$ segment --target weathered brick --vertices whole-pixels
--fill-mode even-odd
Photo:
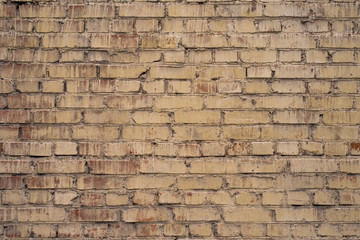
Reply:
[[[123,179],[119,178],[106,177],[98,176],[91,176],[89,177],[78,177],[77,180],[77,188],[80,189],[84,190],[89,189],[119,189],[123,188],[124,184],[124,183]]]
[[[120,160],[115,160],[117,161],[109,160],[90,160],[88,161],[88,165],[89,167],[91,172],[95,174],[135,174],[137,171],[136,161]]]
[[[72,209],[71,208],[69,218],[70,216],[70,221],[79,222],[109,222],[116,221],[118,220],[117,211],[114,209]]]
[[[271,211],[267,210],[253,208],[233,207],[227,207],[225,208],[224,209],[224,221],[227,222],[264,222],[271,221],[272,215]]]
[[[178,188],[181,189],[211,189],[215,190],[219,189],[222,185],[222,178],[218,177],[179,177],[178,180]]]
[[[217,209],[213,208],[191,208],[179,207],[174,209],[173,211],[175,215],[175,220],[180,221],[216,221],[220,220],[220,215]]]
[[[95,65],[60,65],[55,66],[50,66],[48,67],[49,75],[50,77],[55,78],[95,78],[96,76],[96,69]]]
[[[34,95],[36,94],[29,95],[25,95],[19,94],[21,95],[9,95],[8,98],[8,104],[9,108],[53,108],[55,105],[55,101],[54,96],[46,95]]]
[[[261,5],[257,4],[253,5],[247,4],[243,5],[221,5],[217,6],[216,13],[218,16],[225,17],[252,17],[261,16],[263,7]]]
[[[55,161],[51,160],[41,160],[37,162],[38,169],[37,167],[38,174],[39,173],[81,173],[85,172],[85,161],[81,160],[59,160]]]
[[[163,208],[142,208],[144,209],[138,208],[130,208],[132,209],[125,210],[122,215],[123,220],[126,222],[162,222],[167,221],[171,219],[171,213],[169,209]]]
[[[62,18],[66,17],[66,10],[64,6],[58,5],[59,6],[53,5],[23,5],[19,7],[20,12],[20,16],[22,17],[29,18]]]
[[[132,35],[107,34],[95,34],[91,36],[91,38],[90,47],[95,48],[103,48],[108,49],[106,48],[126,49],[137,48],[139,40],[138,36]],[[108,66],[103,66],[106,67]]]
[[[40,140],[49,139],[67,139],[71,136],[70,135],[68,127],[60,126],[33,126],[29,127],[22,127],[22,138],[25,139],[36,139]]]
[[[119,136],[119,132],[117,127],[99,126],[74,126],[76,127],[72,127],[72,135],[73,139],[82,140],[113,140],[118,138]]]
[[[176,4],[172,4],[167,6],[168,16],[171,17],[211,17],[215,16],[215,9],[214,5],[194,5]]]
[[[119,16],[122,17],[132,17],[130,16],[137,17],[163,17],[165,13],[164,11],[165,7],[163,4],[159,3],[125,3],[123,4],[119,4]]]
[[[65,209],[63,208],[47,207],[38,207],[36,208],[19,208],[17,211],[17,217],[19,222],[61,222],[65,220],[66,214]]]
[[[164,176],[165,177],[149,176],[144,175],[140,176],[128,177],[126,185],[128,189],[140,189],[163,188],[167,188],[174,184],[176,178],[172,177]]]
[[[87,36],[83,35],[76,34],[70,33],[66,33],[68,34],[45,35],[43,38],[43,46],[46,48],[70,48],[85,47],[89,47],[89,44]],[[74,71],[70,72],[64,72],[62,73],[69,74],[74,74]]]
[[[59,188],[71,188],[73,185],[73,179],[72,177],[62,176],[53,176],[55,177],[47,176],[35,176],[33,177],[26,177],[25,179],[25,183],[26,183],[28,188],[31,189],[45,189],[54,188],[52,189]]]
[[[111,5],[101,5],[97,4],[99,5],[70,5],[68,9],[70,18],[111,18],[115,17],[115,7]]]
[[[37,123],[76,123],[80,122],[81,118],[81,112],[79,111],[75,111],[71,110],[67,111],[47,110],[45,111],[35,111],[33,114],[34,122]],[[65,102],[65,97],[64,100]]]

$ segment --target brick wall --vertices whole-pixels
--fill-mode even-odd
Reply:
[[[175,239],[360,239],[360,144],[359,135],[360,113],[360,54],[359,1],[250,1],[185,0],[181,1],[63,0],[0,0],[0,187],[1,191],[0,238],[55,238]]]

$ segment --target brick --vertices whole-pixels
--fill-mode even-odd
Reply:
[[[349,208],[333,208],[331,209],[327,209],[325,212],[325,218],[330,222],[354,222],[359,221],[359,209]]]
[[[111,123],[120,124],[129,123],[130,121],[130,112],[118,111],[97,110],[90,110],[84,112],[84,122],[87,123]]]
[[[47,189],[51,188],[55,189],[66,188],[72,188],[73,184],[73,179],[72,177],[62,176],[53,176],[55,177],[47,176],[38,176],[36,177],[26,177],[25,179],[25,183],[26,183],[28,188],[31,189]]]
[[[4,80],[0,81],[0,92],[3,93],[12,93],[10,92],[14,91],[13,83],[11,81],[7,80]]]
[[[106,177],[98,176],[92,176],[88,177],[78,177],[77,180],[77,188],[80,189],[84,190],[89,189],[122,189],[124,185],[124,183],[123,179],[119,178]]]
[[[330,190],[331,189],[346,189],[344,188],[351,189],[358,189],[359,187],[357,183],[358,179],[359,180],[357,175],[352,176],[350,175],[341,175],[339,176],[332,176],[328,178],[328,182]]]
[[[252,94],[255,93],[268,93],[269,91],[268,85],[266,81],[262,80],[256,80],[252,81],[247,81],[245,84],[245,92],[248,93]]]
[[[202,224],[193,224],[189,225],[189,230],[191,235],[194,236],[210,236],[212,232],[211,225],[209,224],[204,223]]]
[[[174,223],[175,224],[168,224],[164,225],[164,235],[167,236],[185,236],[186,234],[186,229],[185,225],[178,224]]]
[[[4,177],[0,177],[0,189],[21,189],[23,186],[22,178],[20,177],[12,176],[14,177],[10,177],[2,176]]]
[[[241,189],[245,188],[264,189],[271,188],[274,186],[273,179],[269,178],[246,177],[245,177],[228,177],[226,180],[226,181],[229,186],[229,188]]]
[[[276,220],[280,222],[286,221],[290,222],[307,221],[307,222],[320,221],[322,220],[321,212],[319,210],[315,209],[309,209],[305,208],[299,209],[280,208],[275,210],[275,212]]]
[[[102,144],[98,143],[85,142],[81,142],[79,143],[78,144],[79,154],[81,155],[92,156],[96,156],[101,154],[102,150]]]
[[[66,91],[72,93],[87,92],[89,89],[89,81],[87,80],[79,80],[75,81],[66,81],[65,87],[66,85]]]
[[[88,237],[95,238],[101,238],[106,237],[106,236],[108,233],[108,224],[101,223],[98,223],[94,224],[90,224],[84,225],[84,235]]]
[[[306,126],[265,126],[263,127],[262,128],[262,138],[265,139],[290,139],[288,140],[295,139],[307,139],[308,137],[308,130]]]
[[[79,111],[75,111],[71,110],[67,111],[47,110],[43,111],[37,111],[33,112],[33,121],[36,123],[76,123],[80,122],[81,118],[81,112]],[[64,100],[65,102],[65,97]]]
[[[122,17],[163,17],[165,13],[164,11],[165,7],[163,4],[159,3],[126,3],[122,4],[119,4],[119,16]]]
[[[217,140],[219,135],[219,128],[217,127],[195,127],[181,126],[177,127],[173,127],[174,135],[174,139],[177,140]]]
[[[317,112],[307,111],[276,111],[273,116],[274,122],[278,123],[301,124],[318,123],[320,120],[319,114]]]
[[[244,79],[246,74],[246,69],[244,68],[225,66],[221,65],[219,66],[215,66],[203,67],[199,68],[198,72],[199,76],[198,77],[199,79],[208,80],[219,80],[217,79],[228,81],[232,79]]]
[[[252,17],[261,16],[262,14],[262,6],[258,4],[253,5],[247,4],[243,5],[221,5],[217,6],[216,13],[217,16],[226,17]]]
[[[172,4],[167,6],[168,16],[171,17],[211,17],[215,16],[215,9],[214,5],[194,5],[176,4]]]
[[[277,150],[276,150],[278,154],[283,155],[299,155],[299,147],[298,143],[294,142],[278,142],[277,146]]]
[[[270,211],[261,209],[250,208],[236,207],[226,207],[224,212],[224,221],[227,222],[264,222],[271,221],[271,219],[272,215]],[[241,212],[243,214],[238,214]]]
[[[295,50],[291,51],[279,51],[279,61],[284,62],[300,62],[301,60],[301,51],[298,51]]]
[[[116,221],[118,220],[117,211],[114,209],[71,209],[70,212],[70,221],[79,222],[93,222],[91,221],[97,222],[95,221],[108,222]]]
[[[191,91],[191,82],[189,81],[170,81],[168,84],[167,88],[167,92],[170,93],[190,93]]]
[[[188,56],[188,61],[191,63],[205,62],[207,63],[212,62],[212,60],[211,51],[189,51]]]
[[[68,9],[70,18],[111,18],[115,17],[115,7],[110,5],[102,5],[96,4],[98,5],[70,5]]]
[[[73,133],[72,135],[73,139],[82,140],[114,140],[118,138],[119,136],[118,128],[117,127],[97,126],[76,126],[71,128]]]
[[[306,99],[306,107],[309,109],[315,110],[326,109],[347,109],[352,108],[353,100],[351,97],[333,96],[335,97],[325,97],[320,96],[316,97],[310,97]]]
[[[55,149],[54,154],[57,155],[77,155],[77,144],[72,142],[59,142],[55,143]]]
[[[348,81],[344,82],[335,82],[335,86],[334,87],[336,92],[339,93],[356,93],[357,91],[357,82],[355,81]]]
[[[65,18],[66,16],[66,10],[64,6],[48,5],[23,5],[19,7],[21,17],[30,18]]]
[[[27,173],[32,173],[31,162],[27,160],[0,160],[0,173],[5,173],[10,174],[10,173],[14,174]]]
[[[17,217],[19,222],[50,222],[48,221],[55,222],[61,222],[65,220],[66,214],[65,209],[61,208],[49,207],[38,207],[34,208],[19,208],[17,211]]]
[[[280,192],[264,192],[262,195],[262,204],[265,205],[280,205],[284,204],[284,197],[285,197],[284,193]]]
[[[128,189],[150,189],[155,188],[153,189],[160,188],[167,188],[174,184],[175,180],[175,178],[174,177],[170,177],[164,176],[166,177],[148,176],[144,175],[142,176],[138,176],[132,177],[128,177],[126,185]]]
[[[293,5],[291,4],[267,4],[264,9],[264,15],[266,16],[270,16],[274,17],[276,16],[281,17],[279,16],[299,17],[305,17],[309,15],[310,14],[310,10],[308,6],[304,4]]]
[[[78,199],[78,194],[76,192],[72,191],[67,191],[63,192],[63,191],[61,192],[55,192],[54,197],[54,204],[57,205],[71,205],[75,202],[73,202],[77,197]]]
[[[51,160],[39,160],[37,163],[38,168],[37,169],[38,173],[84,173],[85,171],[85,161],[78,159],[80,160],[59,160],[55,161]]]
[[[141,96],[132,95],[134,96],[129,95],[131,96],[110,96],[106,98],[106,102],[107,106],[111,108],[124,109],[131,109],[144,108],[148,108],[152,106],[153,104],[153,99],[152,97],[140,95]]]
[[[128,203],[128,196],[126,195],[121,195],[113,193],[108,193],[110,194],[106,194],[106,203],[108,206],[112,206],[127,205]]]
[[[314,139],[323,139],[328,140],[335,139],[333,140],[348,139],[357,139],[358,135],[357,132],[358,128],[356,127],[343,127],[323,126],[319,126],[314,130],[313,135]]]
[[[137,228],[136,235],[139,236],[147,236],[145,237],[154,236],[159,236],[160,234],[160,225],[154,224],[144,224],[146,225],[140,224],[142,225],[138,225]]]
[[[301,142],[301,147],[304,152],[309,155],[322,155],[323,153],[323,144],[318,142],[303,142],[302,144]]]
[[[247,76],[250,78],[270,78],[272,73],[270,67],[264,66],[260,66],[258,67],[249,67],[247,70]]]
[[[167,221],[171,219],[171,213],[168,209],[164,208],[142,208],[144,209],[138,208],[130,208],[132,209],[125,210],[122,215],[124,221],[127,222],[162,222]]]
[[[260,198],[261,196],[255,193],[244,192],[240,192],[240,193],[236,195],[235,200],[236,204],[243,205],[259,205],[261,200]]]
[[[144,205],[156,205],[157,202],[155,194],[146,192],[139,192],[139,191],[135,193],[133,197],[133,201],[135,204]]]
[[[32,190],[30,191],[29,192],[29,203],[32,204],[49,204],[52,200],[53,197],[49,190]]]
[[[239,236],[240,234],[240,229],[237,225],[222,223],[218,223],[216,226],[217,234],[220,236],[229,236],[227,237]]]
[[[9,108],[53,108],[55,104],[55,100],[53,96],[45,95],[34,95],[36,94],[30,95],[24,95],[20,94],[22,95],[9,95],[8,98],[8,104]]]
[[[195,96],[162,96],[156,98],[154,104],[155,108],[164,109],[180,109],[178,108],[187,109],[201,109],[202,107],[202,103],[203,101],[201,97]]]
[[[200,191],[202,192],[194,191],[192,192],[187,192],[184,197],[185,203],[187,205],[198,205],[205,204],[209,201],[208,200],[210,194],[208,192]]]
[[[244,62],[251,63],[255,62],[260,63],[272,62],[276,62],[276,51],[262,50],[249,50],[245,51],[241,51],[240,56],[241,60]]]
[[[181,189],[196,189],[200,190],[201,189],[211,189],[215,190],[219,189],[222,185],[222,178],[218,177],[179,177],[178,180],[178,188]]]
[[[223,127],[223,137],[227,139],[258,139],[260,136],[260,130],[258,127],[248,126],[244,127],[232,126],[225,126],[227,127]]]
[[[210,142],[206,142],[201,144],[201,152],[203,156],[224,156],[225,154],[226,143]],[[229,154],[230,156],[228,149],[226,149],[228,155]]]
[[[30,237],[31,232],[32,234],[31,225],[27,224],[18,224],[16,225],[7,225],[6,231],[6,235],[8,238],[25,237]]]
[[[237,173],[238,171],[238,164],[236,161],[228,160],[198,160],[196,161],[191,161],[190,164],[190,173],[205,174],[228,174]]]
[[[69,130],[67,127],[61,126],[33,126],[29,127],[22,127],[22,138],[25,139],[36,139],[40,140],[51,139],[68,139],[70,136]]]
[[[328,52],[326,51],[312,50],[310,50],[306,52],[306,61],[309,63],[327,63],[329,58]]]
[[[39,90],[40,82],[35,80],[36,81],[32,80],[28,81],[24,80],[26,81],[17,81],[16,84],[16,90],[22,92],[22,93],[29,92],[39,92]]]
[[[252,145],[252,153],[255,155],[272,155],[274,152],[274,144],[270,142],[254,142],[250,145]]]
[[[171,160],[163,159],[165,160],[155,159],[145,159],[140,162],[140,164],[139,171],[143,173],[185,173],[186,171],[186,166],[184,161],[178,160]]]
[[[42,224],[40,225],[34,225],[33,228],[33,232],[35,237],[55,237],[56,235],[56,233],[55,226],[53,226],[49,224]]]
[[[86,193],[82,195],[80,199],[80,204],[83,206],[91,206],[93,207],[98,206],[102,206],[104,203],[104,195],[99,193]]]
[[[168,139],[169,135],[169,131],[168,127],[152,127],[124,126],[122,130],[122,138],[125,139],[141,139],[145,140],[152,139],[159,139],[164,140]]]
[[[185,47],[192,48],[212,48],[229,47],[229,43],[225,36],[221,35],[210,35],[190,34],[192,35],[187,35],[183,37],[182,42]]]
[[[288,34],[290,35],[277,35],[271,36],[270,41],[270,47],[273,48],[278,48],[305,49],[314,48],[316,47],[316,43],[313,37],[310,35]],[[296,67],[299,68],[301,67]]]
[[[15,210],[12,208],[0,208],[0,222],[13,222],[15,219]]]
[[[196,157],[201,156],[200,149],[200,145],[198,144],[178,144],[178,155],[181,157]]]
[[[10,143],[5,143],[4,146],[4,154],[8,155],[19,156],[28,155],[29,153],[29,145],[28,143],[18,142],[12,142]]]
[[[14,5],[0,5],[0,17],[5,17],[7,18],[11,17],[15,17],[16,15],[16,6]]]
[[[157,20],[137,20],[135,24],[135,28],[137,32],[154,32],[158,31],[158,26],[159,24]]]
[[[136,163],[135,161],[121,160],[115,160],[117,161],[109,160],[89,160],[88,163],[91,173],[98,174],[133,174],[137,173],[137,168]]]
[[[236,20],[238,21],[234,21],[234,30],[235,32],[246,33],[252,33],[256,32],[256,29],[255,24],[253,20]]]
[[[52,154],[52,143],[30,143],[29,156],[51,156]]]
[[[329,160],[313,159],[298,159],[294,160],[290,160],[290,168],[291,172],[337,172],[338,170],[338,162],[333,160]]]
[[[41,20],[43,21],[37,21],[35,27],[37,32],[44,33],[55,32],[59,32],[59,23],[56,21]]]
[[[232,112],[225,112],[224,121],[225,124],[249,124],[262,123],[266,123],[270,122],[270,118],[269,117],[268,112],[260,111],[236,111]]]
[[[49,76],[53,78],[95,78],[96,76],[96,67],[93,65],[60,65],[56,66],[49,66],[48,68],[49,72]]]
[[[66,33],[68,34],[45,35],[43,38],[43,46],[46,48],[70,48],[85,47],[89,47],[88,38],[84,35],[75,34],[71,33]],[[68,74],[73,74],[73,72],[64,72]]]
[[[310,203],[310,197],[308,193],[306,192],[299,191],[295,192],[288,192],[287,197],[287,203],[290,205],[298,206],[305,205],[309,205]]]
[[[211,195],[209,199],[211,204],[220,205],[234,205],[234,201],[230,194],[226,192],[218,192],[211,194]]]
[[[60,93],[64,91],[64,82],[62,81],[47,81],[42,83],[42,91],[48,93]]]
[[[330,142],[325,144],[325,155],[331,155],[336,156],[347,155],[348,151],[348,145],[345,143],[334,142]]]
[[[61,56],[61,62],[80,62],[84,61],[84,52],[80,51],[65,51],[67,52],[63,52]]]
[[[0,37],[0,47],[7,47],[28,48],[38,48],[39,46],[39,38],[35,36],[16,35],[16,36],[9,35],[5,35],[1,34]],[[20,69],[22,68],[26,68],[29,70],[28,65],[10,65],[14,68]],[[17,72],[7,71],[1,74],[14,74],[14,76],[17,76],[17,74],[24,74],[24,72]],[[32,71],[29,71],[29,74]],[[8,68],[9,70],[9,66],[7,66]],[[3,64],[2,67],[4,66]],[[35,74],[37,73],[32,73]]]
[[[18,137],[18,131],[19,131],[18,127],[2,127],[4,126],[0,127],[0,139],[17,139]]]
[[[323,181],[322,177],[316,176],[307,176],[303,175],[297,176],[285,175],[283,176],[278,176],[276,179],[276,183],[277,189],[283,189],[297,190],[304,189],[313,189],[322,188],[323,186]]]
[[[152,34],[154,35],[150,35],[142,36],[141,44],[141,48],[144,49],[158,49],[156,48],[165,49],[174,49],[178,47],[180,40],[179,36],[173,35],[166,35]],[[154,58],[158,59],[158,58],[155,54]]]
[[[84,32],[84,21],[79,20],[75,20],[71,19],[72,20],[65,20],[64,23],[61,28],[61,32],[72,33],[80,32]]]
[[[360,162],[357,160],[347,159],[349,160],[344,160],[340,161],[340,170],[341,172],[352,173],[359,173],[360,171],[359,165],[356,165]]]
[[[285,168],[287,164],[287,162],[283,160],[260,160],[256,161],[252,160],[242,160],[241,162],[240,160],[239,168],[240,168],[239,172],[244,173],[277,173],[282,172]]]
[[[159,204],[174,204],[181,203],[181,195],[179,193],[171,191],[161,191],[159,194],[159,200],[158,198]],[[165,233],[165,228],[164,231]]]
[[[231,93],[241,93],[242,91],[242,83],[238,82],[230,82],[226,83],[222,82],[224,83],[218,83],[218,92],[221,93],[226,93],[224,94]]]
[[[134,236],[135,232],[134,226],[133,224],[129,224],[119,223],[117,224],[110,224],[109,227],[110,236],[116,237],[129,236]]]
[[[293,235],[296,237],[315,237],[316,235],[314,227],[310,225],[306,224],[301,224],[303,225],[295,225],[292,229]]]
[[[127,144],[125,143],[121,143],[121,142],[119,143],[107,143],[105,146],[105,156],[125,156],[127,153]]]
[[[314,82],[309,82],[308,84],[309,92],[313,94],[325,93],[329,93],[331,88],[331,82],[321,81],[318,81]]]
[[[318,191],[320,192],[316,192],[314,196],[314,204],[317,205],[335,205],[335,193],[330,191]]]
[[[177,207],[179,208],[174,208],[173,212],[174,212],[176,221],[216,221],[220,220],[220,216],[219,211],[213,208],[193,208]]]
[[[95,48],[103,48],[108,49],[106,48],[126,49],[133,49],[138,47],[139,38],[137,36],[131,35],[110,34],[95,34],[91,36],[91,40],[90,47]],[[106,67],[108,66],[103,66]]]

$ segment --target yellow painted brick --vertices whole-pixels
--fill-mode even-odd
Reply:
[[[184,36],[182,40],[182,42],[185,47],[192,48],[209,48],[228,47],[229,45],[228,40],[222,35],[207,35],[193,34],[189,34],[185,36]]]
[[[354,173],[359,173],[360,171],[359,161],[358,160],[354,160],[350,159],[348,160],[346,160],[340,161],[340,170],[341,172]],[[353,146],[354,149],[354,144],[352,144]],[[356,148],[356,143],[355,146]]]
[[[356,222],[360,220],[360,215],[359,217],[360,210],[357,208],[333,208],[331,209],[327,209],[325,212],[325,218],[330,222]]]
[[[21,5],[19,11],[20,9],[20,15],[21,17],[32,18],[62,18],[66,17],[66,10],[64,6],[58,5]]]
[[[228,192],[216,192],[211,194],[209,200],[211,204],[220,205],[234,205],[234,201],[231,196]]]
[[[20,62],[32,62],[33,60],[34,54],[34,50],[26,49],[17,49],[12,51],[11,50],[9,58],[11,61]]]
[[[159,203],[162,204],[177,204],[182,202],[182,198],[180,194],[176,192],[170,191],[163,191],[159,192]],[[165,232],[166,232],[165,228],[167,227],[165,225],[164,227],[164,234],[167,235]]]
[[[133,200],[134,203],[140,205],[155,205],[156,203],[156,198],[155,194],[146,192],[142,192],[138,191],[134,194],[132,201]]]
[[[101,66],[100,69],[100,77],[103,78],[138,78],[142,73],[146,71],[146,67],[140,66],[131,66],[125,65],[127,66]]]
[[[177,224],[173,223],[175,224],[168,224],[164,225],[164,235],[167,236],[185,236],[186,234],[186,229],[185,225]]]
[[[347,34],[352,32],[354,27],[353,23],[354,22],[345,20],[346,21],[339,20],[341,21],[334,21],[332,24],[332,30],[337,33],[342,33],[342,34],[346,33]]]
[[[281,93],[305,93],[305,83],[302,81],[288,81],[284,80],[286,81],[274,81],[272,84],[272,88],[274,92]]]
[[[250,236],[254,237],[258,237],[265,236],[266,234],[266,226],[263,224],[242,224],[241,227],[241,232],[243,236],[250,237]]]
[[[142,36],[141,44],[141,48],[146,49],[154,49],[158,48],[165,49],[174,49],[178,47],[180,40],[179,36],[175,35],[163,35],[155,34],[153,35],[146,35]]]
[[[146,51],[144,52],[140,52],[139,55],[139,62],[153,62],[160,61],[161,57],[161,53],[156,51]]]
[[[57,155],[77,155],[77,144],[73,142],[59,142],[55,143],[55,149],[54,154]]]
[[[340,204],[349,205],[359,205],[360,203],[360,192],[356,191],[351,191],[347,190],[346,191],[342,191],[338,192],[340,193],[339,198],[340,196],[339,202],[340,200]]]

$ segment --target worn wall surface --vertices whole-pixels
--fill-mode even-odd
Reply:
[[[0,187],[1,191],[0,222],[0,238],[37,238],[194,239],[360,239],[360,144],[359,135],[360,113],[360,57],[359,0],[254,1],[186,0],[182,1],[60,0],[0,0]]]

